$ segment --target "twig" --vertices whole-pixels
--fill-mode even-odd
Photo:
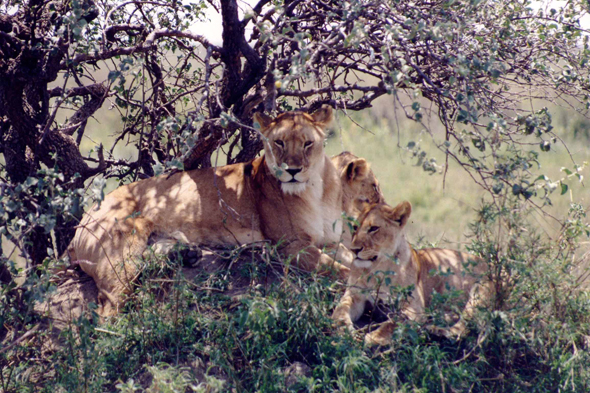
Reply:
[[[41,325],[39,323],[25,333],[20,337],[10,344],[0,349],[0,354],[11,349],[12,348],[35,333]]]
[[[120,337],[125,337],[123,334],[111,331],[106,329],[100,328],[99,329],[98,327],[94,329],[95,331],[109,334],[114,335]]]

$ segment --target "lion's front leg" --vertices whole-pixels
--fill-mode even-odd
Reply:
[[[283,248],[282,253],[287,256],[293,256],[293,260],[297,266],[309,272],[316,271],[323,274],[333,272],[335,272],[340,279],[345,279],[349,276],[350,269],[342,264],[337,262],[331,257],[324,253],[314,245],[300,241],[296,241],[289,244]]]
[[[377,345],[382,346],[389,344],[391,342],[396,325],[397,326],[395,322],[389,320],[381,324],[376,330],[369,333],[365,336],[365,344],[369,346]]]
[[[333,259],[339,263],[349,268],[351,267],[355,257],[353,253],[345,246],[341,243],[336,243],[327,246],[324,248],[329,255],[329,257],[333,255]]]
[[[425,308],[425,300],[424,292],[419,282],[407,300],[407,303],[403,306],[402,313],[410,320],[414,321],[418,323],[423,323],[425,320],[425,316],[424,312]]]
[[[345,281],[348,277],[350,272],[350,268],[341,263],[338,262],[328,255],[324,253],[321,253],[320,258],[316,267],[321,272],[329,272],[334,271],[337,273],[337,277]]]
[[[332,319],[338,323],[346,327],[350,332],[354,332],[354,327],[353,322],[359,319],[364,311],[367,297],[354,288],[348,288],[332,314]]]

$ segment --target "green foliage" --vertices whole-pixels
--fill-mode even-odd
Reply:
[[[586,238],[590,229],[580,205],[573,205],[560,239],[552,245],[535,232],[524,214],[516,213],[525,201],[512,195],[497,204],[484,203],[473,226],[470,250],[489,261],[490,274],[499,292],[494,308],[478,310],[468,322],[469,332],[458,341],[433,335],[423,326],[400,320],[390,346],[381,349],[364,347],[363,343],[335,328],[329,316],[344,289],[332,279],[305,275],[276,276],[272,259],[263,259],[273,254],[258,250],[244,260],[239,250],[229,253],[231,269],[195,275],[182,266],[181,253],[172,259],[150,257],[125,312],[101,325],[93,312],[80,318],[61,334],[61,350],[50,352],[44,363],[22,362],[2,370],[5,391],[18,390],[27,386],[42,386],[44,391],[117,391],[125,392],[224,391],[365,391],[440,392],[449,390],[492,392],[579,392],[590,388],[589,360],[590,296],[580,289],[575,270],[577,264],[574,257],[581,237]],[[435,298],[431,311],[435,322],[442,317],[438,307],[454,307],[458,293],[452,292]],[[303,363],[310,370],[292,380],[286,370],[293,363]],[[8,360],[33,349],[17,346],[3,355]],[[236,296],[227,292],[241,282],[250,283]],[[29,375],[39,375],[40,370],[49,370],[51,376],[32,381]],[[387,280],[385,273],[376,279]]]
[[[514,214],[518,210],[522,210],[522,204],[512,197],[497,204],[485,204],[480,212],[479,219],[472,227],[474,239],[472,250],[487,259],[499,294],[496,301],[498,311],[487,310],[482,319],[486,325],[480,334],[486,335],[482,347],[486,359],[494,368],[503,381],[496,382],[500,386],[520,386],[524,391],[528,384],[542,387],[539,391],[563,390],[568,391],[584,390],[588,388],[588,372],[578,361],[587,361],[588,355],[586,338],[589,331],[590,299],[587,292],[580,287],[575,270],[579,262],[575,259],[580,237],[588,224],[584,222],[578,206],[572,205],[568,222],[558,240],[553,244],[537,233],[523,214]],[[497,346],[502,346],[506,351],[499,351]]]
[[[0,201],[0,233],[24,250],[24,244],[28,239],[27,235],[36,227],[42,227],[45,233],[49,233],[54,230],[60,216],[63,222],[70,220],[74,220],[82,215],[86,199],[83,194],[83,189],[68,190],[67,184],[76,180],[75,178],[65,182],[63,174],[56,168],[40,170],[35,176],[29,176],[24,182],[12,186],[4,184]],[[50,249],[50,255],[54,251]]]

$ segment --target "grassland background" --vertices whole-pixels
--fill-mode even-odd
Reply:
[[[413,208],[412,217],[408,229],[410,241],[414,243],[438,245],[442,247],[460,248],[467,242],[468,224],[476,218],[476,212],[486,194],[457,163],[449,159],[447,173],[429,174],[416,165],[417,161],[405,147],[412,141],[419,143],[421,148],[440,165],[445,165],[445,154],[435,146],[445,140],[442,125],[433,119],[428,123],[429,131],[419,124],[404,117],[402,111],[394,107],[392,97],[386,97],[370,109],[347,116],[340,112],[334,126],[335,133],[328,141],[326,151],[331,155],[346,149],[369,160],[379,181],[388,203],[394,205],[404,200],[411,201]],[[553,111],[555,131],[565,143],[554,144],[549,152],[541,152],[537,144],[531,145],[530,149],[539,152],[539,168],[531,168],[535,178],[542,173],[554,181],[564,177],[565,173],[561,171],[562,167],[573,168],[572,157],[579,166],[584,162],[590,162],[590,124],[579,115],[563,108],[555,107]],[[560,196],[558,190],[551,195],[553,206],[545,207],[545,214],[537,209],[533,216],[540,230],[550,237],[554,237],[560,229],[560,223],[553,218],[562,219],[566,216],[571,202],[579,203],[586,208],[590,208],[590,189],[576,179],[570,179],[568,192]],[[582,173],[587,179],[590,171],[587,166]]]

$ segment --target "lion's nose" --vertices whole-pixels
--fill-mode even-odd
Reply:
[[[363,247],[359,247],[361,248],[351,248],[350,251],[354,253],[356,255],[358,255],[363,249]]]
[[[285,170],[292,176],[294,176],[300,172],[301,172],[302,169],[300,168],[290,168]]]

